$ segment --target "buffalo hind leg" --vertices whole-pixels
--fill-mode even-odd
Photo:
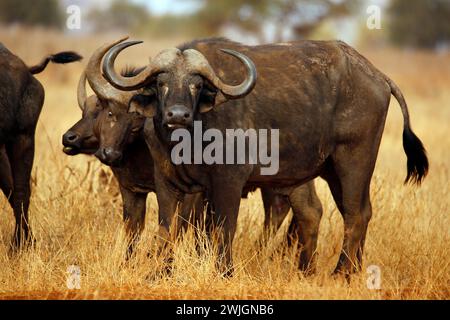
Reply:
[[[6,151],[5,146],[1,146],[3,147],[0,147],[0,188],[4,194],[7,199],[9,200],[13,190],[13,181],[10,164],[9,161]]]
[[[32,234],[29,222],[28,212],[31,192],[30,185],[30,180],[34,157],[34,135],[30,134],[18,134],[11,143],[7,144],[6,149],[10,163],[13,180],[13,189],[9,201],[13,209],[16,221],[15,230],[13,237],[12,246],[13,251],[20,248],[25,245],[28,245],[34,242],[34,238]]]
[[[361,270],[362,256],[365,238],[369,222],[372,215],[372,211],[369,192],[370,186],[370,181],[373,171],[373,167],[374,161],[370,164],[370,156],[365,157],[349,157],[344,154],[344,148],[338,148],[337,153],[338,162],[336,165],[336,160],[323,176],[328,183],[336,204],[344,219],[344,237],[342,250],[334,273],[341,273],[347,275]]]
[[[309,275],[315,272],[315,261],[318,235],[319,231],[319,227],[323,211],[321,203],[316,193],[315,189],[314,182],[309,182],[294,189],[289,196],[289,198],[293,211],[293,217],[288,232],[288,245],[291,246],[294,241],[298,239],[300,247],[299,269],[305,273],[305,275]]]
[[[123,206],[123,218],[125,225],[126,232],[128,245],[126,255],[127,260],[132,256],[134,249],[145,226],[146,205],[147,193],[139,193],[133,192],[126,188],[120,185],[120,191],[122,196]]]
[[[263,202],[265,215],[264,226],[265,231],[271,231],[276,232],[279,228],[288,214],[291,207],[289,201],[285,195],[275,193],[272,188],[261,188],[261,194]]]

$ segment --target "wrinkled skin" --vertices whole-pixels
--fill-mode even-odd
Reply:
[[[344,220],[344,237],[342,250],[334,273],[348,274],[360,270],[367,227],[371,217],[370,184],[383,131],[391,94],[398,100],[404,117],[403,145],[408,159],[406,181],[420,183],[427,173],[428,161],[422,143],[411,130],[408,111],[404,98],[396,85],[351,47],[340,41],[306,41],[256,46],[248,46],[222,39],[196,41],[178,48],[181,53],[174,59],[156,60],[165,62],[164,69],[152,66],[151,70],[164,71],[138,82],[133,79],[119,84],[110,69],[113,49],[107,54],[103,67],[106,79],[123,90],[136,89],[143,85],[149,93],[148,103],[137,110],[148,117],[145,123],[144,134],[155,164],[155,180],[188,193],[203,189],[212,205],[215,223],[222,226],[220,253],[224,258],[218,266],[229,275],[233,269],[231,248],[234,236],[242,191],[245,186],[274,188],[282,193],[289,188],[303,184],[319,176],[326,180]],[[271,176],[260,174],[261,165],[173,165],[170,156],[170,123],[179,126],[180,122],[169,122],[165,114],[179,102],[191,113],[190,119],[202,120],[205,128],[216,128],[224,134],[227,128],[278,128],[280,133],[279,142],[279,171]],[[249,57],[255,63],[258,74],[256,85],[248,95],[232,100],[217,99],[221,89],[186,67],[184,52],[191,48],[200,51],[224,83],[238,84],[247,72],[237,60],[220,52],[221,48],[232,49]],[[301,231],[302,259],[310,262],[316,247],[318,220],[307,215],[299,215],[296,220]],[[160,211],[160,218],[167,229],[172,213]],[[164,189],[159,190],[157,182],[157,197],[171,198]],[[189,128],[191,122],[186,121],[183,126]]]
[[[12,252],[35,241],[30,226],[28,212],[31,192],[30,179],[34,156],[35,144],[34,137],[37,124],[44,100],[44,90],[41,84],[33,75],[43,71],[49,62],[66,63],[78,60],[82,58],[74,53],[62,53],[47,56],[40,64],[30,67],[26,66],[21,59],[11,53],[7,48],[0,44],[0,114],[0,186],[4,194],[8,199],[15,215],[15,229],[11,245]]]

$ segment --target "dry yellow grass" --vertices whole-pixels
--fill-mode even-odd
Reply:
[[[192,231],[175,245],[174,274],[169,277],[155,277],[155,271],[161,263],[160,259],[146,257],[156,226],[157,207],[154,195],[149,196],[146,227],[135,258],[128,264],[123,263],[125,245],[121,214],[121,202],[113,188],[106,190],[98,181],[98,171],[104,167],[94,158],[85,156],[69,157],[61,152],[61,135],[81,116],[76,104],[76,82],[83,65],[51,66],[39,77],[46,89],[46,100],[36,134],[37,147],[33,177],[33,193],[30,211],[32,227],[37,238],[36,247],[13,257],[8,255],[8,245],[13,229],[13,216],[5,198],[1,198],[2,217],[0,225],[0,298],[123,298],[171,298],[328,299],[448,299],[450,295],[450,257],[449,253],[450,233],[449,183],[450,113],[450,56],[435,56],[429,53],[400,52],[393,50],[362,50],[376,65],[395,80],[405,93],[410,109],[414,129],[427,148],[431,165],[430,173],[420,189],[402,185],[405,174],[406,159],[401,145],[402,117],[396,102],[392,102],[372,184],[373,217],[368,230],[363,272],[353,277],[350,284],[330,276],[340,251],[343,229],[341,217],[324,182],[319,179],[316,184],[324,207],[324,215],[320,226],[318,274],[307,279],[296,271],[295,253],[280,246],[281,232],[270,238],[268,245],[259,250],[258,243],[262,233],[263,209],[258,192],[242,202],[235,248],[236,275],[230,279],[223,278],[214,270],[212,250],[199,257],[194,249]],[[57,34],[31,30],[1,32],[1,40],[29,64],[37,62],[45,53],[70,49],[78,50],[86,57],[104,41],[116,37],[67,38]],[[166,42],[147,44],[142,51],[132,49],[136,63],[145,63],[147,53],[152,54],[164,47],[178,43],[181,39],[173,39]],[[373,264],[381,268],[381,290],[367,289],[366,267]],[[69,290],[66,285],[68,265],[78,265],[81,269],[81,290]],[[86,178],[88,163],[90,170]]]

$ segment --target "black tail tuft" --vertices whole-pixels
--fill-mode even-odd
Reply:
[[[422,143],[418,137],[413,133],[411,129],[407,125],[403,132],[403,144],[404,150],[407,156],[407,176],[404,183],[410,182],[414,184],[420,185],[423,180],[426,176],[429,168],[429,164],[425,149]]]
[[[50,61],[54,63],[62,64],[69,63],[81,60],[83,56],[81,56],[75,52],[69,51],[65,52],[61,52],[53,55],[50,55],[46,57],[38,64],[29,68],[29,72],[32,74],[37,74],[43,71],[46,67]]]
[[[79,61],[83,58],[78,53],[71,51],[64,51],[66,52],[62,52],[52,55],[50,58],[50,60],[54,63],[62,64],[69,63],[77,61]]]

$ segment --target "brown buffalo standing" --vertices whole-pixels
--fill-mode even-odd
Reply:
[[[29,224],[28,215],[30,192],[30,176],[33,163],[35,143],[34,138],[36,126],[44,100],[44,90],[41,84],[33,75],[42,72],[49,62],[58,63],[68,63],[80,60],[81,56],[73,52],[63,52],[45,57],[41,63],[32,67],[26,66],[22,60],[10,52],[7,48],[0,44],[0,166],[0,186],[13,209],[16,222],[14,235],[12,243],[12,249],[16,249],[27,243],[31,242],[33,238]]]
[[[82,118],[63,135],[64,152],[69,155],[84,154],[95,154],[104,163],[110,166],[119,184],[123,202],[123,216],[130,241],[128,253],[132,252],[134,246],[144,226],[147,194],[155,191],[153,168],[153,160],[143,138],[142,133],[145,118],[138,114],[127,112],[130,96],[112,87],[100,74],[101,59],[110,46],[108,45],[97,50],[90,59],[85,71],[81,76],[77,92],[79,106],[82,111]],[[278,230],[292,205],[293,211],[316,216],[320,219],[322,208],[314,187],[314,182],[309,183],[293,190],[288,195],[279,195],[269,188],[261,189],[265,212],[265,225],[266,229]],[[197,225],[203,218],[203,198],[201,194],[183,196],[183,204],[179,209],[180,220],[178,226],[185,227],[188,220]],[[293,236],[298,237],[298,226],[294,220],[290,226],[288,240]],[[142,69],[129,68],[121,74],[128,77],[137,75]],[[86,81],[88,81],[95,94],[87,98],[86,91]],[[177,202],[174,197],[170,203],[170,210],[176,211]],[[246,196],[247,190],[242,194]]]
[[[406,181],[421,182],[428,172],[428,161],[422,143],[411,129],[407,105],[398,87],[355,50],[341,41],[307,41],[251,46],[221,39],[193,41],[178,48],[167,49],[158,54],[138,76],[125,78],[114,72],[114,60],[121,50],[138,42],[118,43],[106,54],[103,63],[103,72],[107,80],[117,88],[126,91],[145,88],[145,94],[134,99],[141,105],[132,109],[147,116],[144,134],[154,161],[161,228],[168,230],[172,213],[164,210],[164,202],[178,192],[205,191],[214,209],[214,218],[217,224],[223,226],[220,250],[224,258],[219,265],[222,271],[232,272],[232,247],[242,190],[246,186],[262,187],[267,186],[281,190],[302,184],[320,176],[326,180],[344,220],[344,239],[342,249],[335,272],[350,273],[360,269],[367,228],[371,217],[370,184],[380,144],[391,95],[399,102],[404,117],[403,146],[408,159]],[[241,165],[174,164],[170,156],[173,143],[170,138],[176,128],[192,129],[195,120],[201,121],[205,129],[214,128],[226,136],[226,129],[279,129],[279,171],[273,175],[261,175],[262,163]],[[295,217],[302,231],[300,265],[303,270],[315,251],[320,218],[300,215]],[[172,189],[158,189],[158,185],[170,185]],[[223,155],[227,152],[224,144]]]

